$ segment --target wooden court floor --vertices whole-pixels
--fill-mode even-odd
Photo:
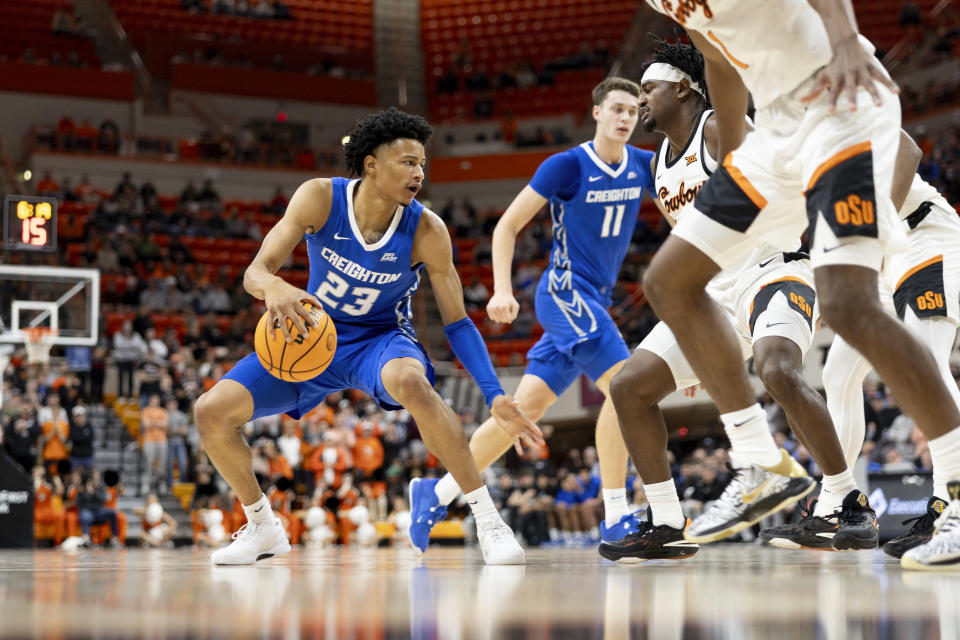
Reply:
[[[53,550],[0,551],[0,637],[86,638],[236,638],[240,637],[317,638],[641,638],[662,639],[697,638],[902,638],[911,639],[960,638],[960,574],[903,573],[897,562],[878,551],[846,553],[782,550],[746,544],[715,544],[704,547],[693,560],[623,566],[604,562],[593,549],[529,549],[526,567],[486,567],[476,548],[437,547],[420,559],[407,549],[344,549],[302,550],[249,567],[212,567],[208,552],[191,549],[64,552]]]

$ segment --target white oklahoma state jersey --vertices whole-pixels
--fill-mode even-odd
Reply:
[[[684,213],[693,209],[696,194],[719,165],[708,151],[704,138],[705,124],[713,114],[713,110],[708,109],[701,114],[683,149],[676,153],[671,153],[669,140],[665,137],[656,152],[654,177],[656,196],[675,223]],[[735,307],[735,301],[729,297],[738,284],[742,285],[742,274],[752,267],[782,253],[776,246],[764,242],[741,261],[730,265],[712,279],[707,290],[720,303],[727,306],[732,311]],[[798,239],[794,251],[800,244]]]
[[[752,96],[757,109],[763,108],[780,96],[792,91],[831,60],[832,52],[823,22],[817,13],[806,0],[646,0],[654,9],[672,18],[686,29],[696,31],[721,51],[741,77]]]
[[[709,154],[706,148],[703,134],[705,123],[713,113],[713,109],[707,109],[700,116],[683,149],[671,157],[669,140],[665,137],[656,151],[654,172],[656,196],[674,222],[678,220],[680,213],[692,205],[695,195],[717,167],[717,163]]]

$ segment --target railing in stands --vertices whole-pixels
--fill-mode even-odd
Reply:
[[[892,47],[882,59],[882,62],[889,71],[892,71],[902,64],[906,58],[908,54],[914,50],[916,44],[914,34],[907,33]],[[930,10],[926,17],[929,19],[933,19],[937,17],[948,7],[953,4],[953,0],[940,0],[940,2]]]

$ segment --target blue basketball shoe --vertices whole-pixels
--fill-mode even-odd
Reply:
[[[434,489],[439,479],[414,478],[410,483],[409,490],[411,515],[410,538],[414,546],[421,552],[425,552],[429,543],[430,532],[435,524],[445,519],[447,515],[447,507],[440,504]]]
[[[626,536],[632,533],[637,533],[642,526],[643,522],[641,515],[642,511],[638,511],[622,516],[620,520],[610,528],[607,528],[605,519],[600,525],[601,535],[601,541],[608,543],[620,541]]]

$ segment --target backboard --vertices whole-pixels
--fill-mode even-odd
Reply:
[[[54,344],[64,346],[91,346],[97,343],[100,311],[100,270],[58,267],[0,264],[0,344],[21,344],[26,339],[21,330],[27,327],[44,326],[59,330]]]

